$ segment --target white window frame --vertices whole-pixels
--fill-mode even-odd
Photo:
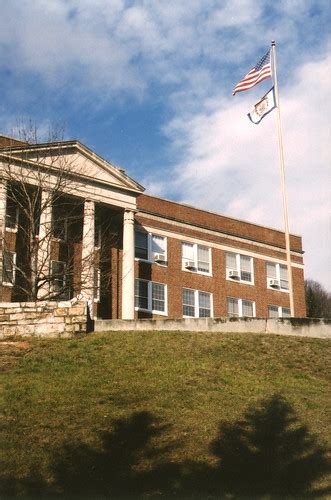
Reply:
[[[142,233],[141,234],[147,235],[147,259],[146,259],[139,257],[135,257],[135,260],[144,261],[144,262],[153,263],[163,266],[167,266],[167,237],[159,234],[158,233],[141,231],[136,229],[134,234],[138,233]],[[153,249],[153,237],[163,238],[164,242],[164,248],[165,248],[164,252],[154,252]],[[164,255],[164,261],[155,262],[155,255],[159,253],[163,253]]]
[[[188,241],[182,241],[182,269],[183,271],[192,273],[205,275],[208,276],[212,276],[212,248],[206,245],[197,243],[193,243]],[[198,270],[198,248],[201,247],[208,248],[209,266],[209,272]],[[194,262],[194,267],[189,269],[185,267],[185,262],[190,259],[187,259],[183,254],[184,245],[189,245],[194,248],[193,249],[193,257],[192,262]]]
[[[167,284],[162,283],[138,278],[136,278],[135,281],[140,281],[147,282],[148,286],[147,291],[147,296],[148,308],[143,308],[136,306],[135,307],[135,311],[139,311],[146,312],[159,315],[166,316],[168,315],[168,301],[167,296],[168,298],[167,289]],[[153,298],[152,293],[152,289],[153,283],[155,284],[162,285],[164,288],[164,311],[161,311],[152,309]]]
[[[248,255],[238,253],[226,251],[225,254],[226,275],[226,279],[232,282],[242,283],[245,284],[249,285],[254,286],[254,268],[253,257],[252,257]],[[246,272],[241,270],[241,257],[249,258],[250,260],[250,266],[251,280],[249,281],[245,280],[241,278],[241,272]],[[226,256],[227,254],[235,256],[236,263],[236,267],[228,267],[226,264]],[[230,277],[230,275],[231,271],[235,271],[238,272],[238,277],[234,279]]]
[[[270,318],[269,311],[269,309],[270,307],[277,308],[277,312],[278,318],[286,318],[291,317],[290,310],[290,308],[289,307],[277,306],[272,304],[268,304],[268,318]],[[289,312],[289,314],[284,316],[284,310],[290,311]]]
[[[289,283],[287,265],[278,263],[271,262],[267,261],[266,264],[266,270],[267,288],[271,290],[285,292],[285,293],[289,293],[289,287],[287,288],[282,288],[281,286],[280,267],[286,268],[287,272],[287,281],[289,285]],[[275,266],[275,273],[276,277],[274,277],[268,276],[267,267],[268,265],[273,266]],[[279,287],[275,287],[271,286],[270,285],[271,280],[275,280],[274,279],[278,280],[279,284]]]
[[[3,251],[2,268],[2,285],[12,287],[14,286],[16,278],[16,259],[17,255],[16,252],[14,252],[9,250],[5,250]],[[5,253],[10,254],[11,254],[12,270],[13,279],[11,282],[7,281],[4,281],[5,274],[4,265],[5,259],[4,257]]]
[[[212,318],[214,317],[213,310],[213,294],[210,292],[205,291],[201,290],[192,289],[187,287],[183,287],[182,290],[182,313],[184,304],[183,303],[183,291],[184,289],[189,290],[194,292],[194,316],[190,316],[182,314],[183,319],[184,318],[200,318],[199,313],[199,293],[202,293],[209,294],[210,298],[210,316],[208,317]],[[201,316],[201,318],[206,318],[206,316]]]
[[[94,297],[94,302],[98,302],[100,301],[101,281],[101,272],[100,268],[94,268],[94,289],[93,293]]]
[[[14,227],[11,227],[7,226],[7,218],[8,212],[7,214],[8,204],[11,200],[9,199],[8,198],[6,204],[5,223],[5,227],[6,231],[11,232],[17,232],[18,230],[19,212],[19,207],[17,204],[13,204],[15,205],[15,223]]]
[[[240,317],[238,318],[245,317],[250,317],[255,318],[256,316],[256,306],[255,301],[253,301],[249,299],[243,299],[235,297],[230,296],[228,297],[227,298],[227,316],[230,317]],[[233,315],[229,315],[228,308],[228,301],[229,299],[234,300],[238,302],[238,316]],[[243,302],[245,302],[246,301],[252,303],[253,315],[251,316],[243,316]]]

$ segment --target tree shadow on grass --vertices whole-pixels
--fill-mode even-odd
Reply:
[[[221,423],[218,436],[211,444],[210,449],[219,462],[214,472],[214,484],[217,488],[212,493],[218,495],[230,495],[236,498],[246,496],[257,498],[274,498],[315,496],[328,493],[313,486],[317,481],[331,469],[327,459],[327,449],[318,442],[316,437],[311,434],[306,426],[301,425],[292,407],[285,399],[278,395],[274,395],[247,410],[243,418],[233,423]]]
[[[147,412],[133,413],[129,418],[113,421],[113,430],[100,435],[101,446],[96,448],[83,443],[66,444],[53,458],[52,470],[54,480],[50,486],[40,477],[37,471],[32,471],[29,477],[22,482],[14,481],[7,483],[7,496],[15,496],[20,493],[31,498],[50,498],[58,495],[64,498],[87,498],[91,499],[108,498],[150,497],[205,498],[284,498],[322,495],[328,493],[314,488],[314,483],[329,471],[325,450],[298,420],[290,404],[280,396],[275,395],[248,410],[241,419],[233,423],[220,423],[218,437],[210,444],[210,450],[218,462],[215,466],[186,461],[171,463],[165,458],[174,445],[160,446],[157,441],[168,428]],[[153,465],[147,470],[140,466],[147,461]]]
[[[64,498],[124,498],[142,496],[146,493],[157,494],[161,491],[170,492],[173,482],[179,477],[179,466],[161,461],[163,456],[172,448],[167,445],[160,447],[155,444],[154,440],[161,436],[168,427],[160,424],[159,420],[147,412],[135,412],[128,418],[114,420],[112,424],[112,431],[99,434],[100,446],[91,446],[85,443],[70,443],[66,444],[54,454],[51,467],[53,479],[49,484],[40,475],[37,469],[33,470],[24,480],[18,481],[12,478],[6,481],[4,492],[6,496],[23,496],[31,498],[50,498],[60,496]],[[153,464],[158,463],[150,470],[139,470],[139,464],[149,459]]]

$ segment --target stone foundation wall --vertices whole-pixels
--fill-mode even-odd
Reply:
[[[57,337],[68,338],[87,333],[87,309],[86,302],[79,302],[73,303],[69,302],[44,302],[4,303],[0,303],[0,338],[16,336]]]

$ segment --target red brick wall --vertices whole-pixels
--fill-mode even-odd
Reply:
[[[158,229],[183,235],[182,239],[167,237],[167,244],[168,266],[163,266],[136,261],[135,266],[135,276],[141,278],[167,284],[168,290],[168,317],[177,318],[182,317],[182,288],[189,288],[213,293],[213,312],[215,317],[227,315],[227,296],[255,301],[256,307],[256,316],[261,317],[268,317],[268,304],[289,308],[289,294],[285,292],[267,289],[266,260],[254,257],[254,285],[240,283],[226,279],[225,258],[225,251],[217,248],[212,248],[212,277],[182,270],[182,243],[186,237],[195,238],[198,244],[200,240],[220,245],[231,247],[238,253],[242,250],[278,259],[282,261],[286,260],[285,251],[285,238],[282,232],[203,211],[176,203],[145,195],[140,195],[137,200],[140,211],[135,218],[138,225],[151,227],[157,235]],[[293,276],[295,316],[305,316],[306,312],[304,294],[304,282],[303,269],[293,268]],[[301,237],[291,235],[292,250],[302,253]],[[293,255],[292,262],[303,263],[302,255]],[[247,241],[238,241],[229,237],[230,235],[247,239]],[[177,222],[193,223],[189,228],[175,223]],[[154,216],[164,217],[163,221],[149,216],[147,212]],[[141,312],[135,316],[144,317]],[[203,231],[203,228],[216,232]],[[154,317],[163,317],[156,314]]]
[[[216,214],[195,208],[186,206],[182,204],[143,194],[138,196],[137,201],[137,207],[142,211],[149,213],[153,213],[180,221],[184,221],[193,225],[198,224],[207,228],[220,230],[225,233],[281,247],[285,247],[284,236],[283,232],[246,222]],[[300,236],[291,235],[291,249],[297,251],[302,251],[302,244]]]

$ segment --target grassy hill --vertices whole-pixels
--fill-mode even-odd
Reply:
[[[2,445],[3,449],[2,486],[4,496],[26,495],[32,498],[64,494],[68,498],[116,498],[134,496],[144,497],[211,498],[251,496],[265,498],[327,495],[327,470],[326,449],[331,440],[328,434],[330,382],[328,366],[331,342],[327,340],[247,334],[140,332],[114,332],[70,340],[31,340],[13,343],[1,343],[3,356],[2,391],[3,420],[2,425]]]

